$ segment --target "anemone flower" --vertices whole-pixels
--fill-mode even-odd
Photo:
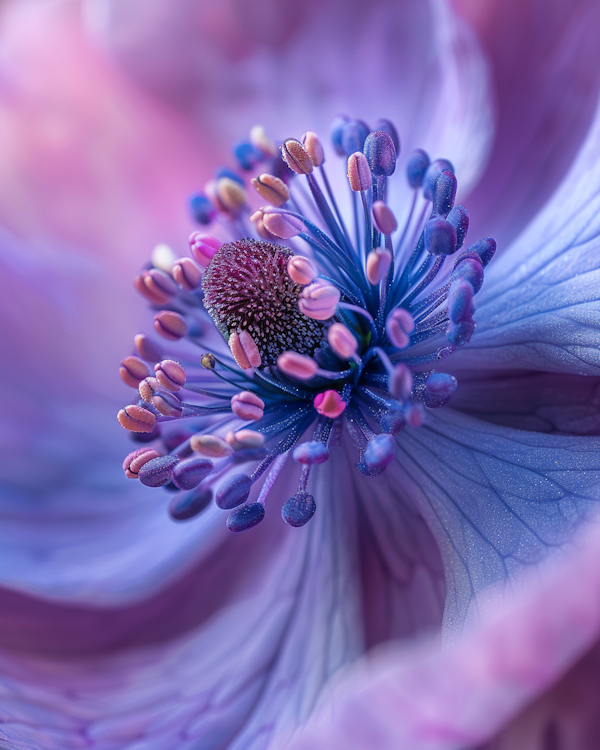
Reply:
[[[286,204],[258,214],[256,225],[270,239],[215,247],[213,240],[195,236],[190,257],[174,265],[164,249],[155,253],[137,285],[158,309],[156,326],[166,337],[191,339],[152,375],[141,378],[145,417],[197,408],[194,444],[203,449],[179,458],[183,436],[146,444],[126,465],[151,483],[189,485],[208,469],[207,443],[227,454],[215,489],[222,506],[247,482],[232,478],[228,461],[249,477],[271,457],[268,451],[296,429],[298,444],[282,449],[252,486],[249,505],[267,505],[265,518],[231,509],[230,533],[218,506],[178,523],[167,518],[170,497],[116,471],[127,444],[117,432],[112,407],[124,394],[111,385],[109,372],[143,324],[126,280],[160,240],[184,252],[181,238],[188,234],[182,199],[213,163],[218,136],[238,138],[260,118],[281,139],[323,129],[341,108],[370,121],[383,114],[397,124],[405,159],[418,146],[450,159],[462,185],[475,181],[491,142],[486,72],[474,37],[440,4],[373,4],[341,13],[337,4],[304,5],[292,15],[211,15],[154,3],[155,16],[123,3],[150,37],[177,24],[177,55],[169,46],[138,44],[117,8],[89,3],[86,10],[122,64],[164,97],[171,81],[169,109],[138,89],[91,47],[79,29],[75,6],[61,3],[10,5],[4,20],[3,122],[7,143],[29,146],[5,159],[11,189],[2,196],[6,349],[1,675],[4,744],[9,748],[251,748],[286,743],[292,747],[466,748],[490,739],[515,712],[551,685],[598,636],[597,529],[591,519],[599,490],[594,382],[597,244],[598,123],[596,119],[572,167],[547,204],[508,247],[507,241],[538,206],[541,152],[524,148],[551,113],[562,146],[540,191],[552,189],[577,145],[577,130],[547,100],[520,130],[501,95],[496,106],[502,117],[516,128],[511,152],[500,134],[492,152],[488,209],[514,219],[510,226],[497,219],[501,249],[490,262],[491,241],[449,255],[422,254],[458,246],[467,215],[452,205],[455,172],[375,174],[377,198],[389,187],[389,202],[374,209],[367,175],[390,168],[396,133],[381,122],[362,159],[351,151],[350,176],[367,208],[358,241],[349,216],[315,218]],[[222,274],[268,274],[288,289],[279,320],[295,319],[294,351],[234,319]],[[524,715],[497,743],[593,748],[593,724],[567,733],[548,720],[543,704],[562,706],[558,693],[539,702],[535,722]],[[552,14],[567,70],[578,81],[594,9],[578,5],[571,26]],[[395,219],[407,218],[412,192],[402,175],[424,181],[415,203],[435,222],[423,235],[421,257],[398,252]],[[235,228],[239,182],[222,172],[212,194]],[[315,139],[285,141],[291,167],[310,172],[319,157]],[[312,283],[297,237],[305,235],[321,281]],[[211,319],[193,301],[200,267]],[[177,401],[181,363],[196,401]],[[342,215],[349,188],[328,169]],[[426,306],[393,315],[395,294]],[[594,672],[592,661],[566,678],[581,685]],[[179,520],[203,503],[171,503]],[[265,413],[241,436],[230,412],[245,421]],[[173,105],[203,124],[199,139]],[[124,363],[125,379],[139,379],[138,360]],[[237,151],[259,158],[262,137]],[[319,59],[306,60],[307,40],[318,39]],[[376,644],[393,643],[364,663],[360,658]],[[340,318],[333,334],[321,300]],[[508,102],[527,95],[512,81]],[[260,89],[268,73],[281,72],[281,79]],[[447,645],[437,643],[443,610]],[[506,195],[523,190],[517,211]],[[439,312],[438,328],[419,325]],[[296,498],[283,517],[276,504]],[[191,44],[210,29],[211,44]],[[473,206],[486,205],[483,192],[474,193]],[[411,220],[418,248],[418,213]]]

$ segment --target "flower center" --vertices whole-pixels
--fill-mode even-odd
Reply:
[[[260,367],[275,364],[279,356],[287,349],[311,356],[323,337],[323,325],[300,312],[298,303],[303,287],[292,280],[287,270],[287,262],[294,255],[288,248],[263,241],[244,239],[223,245],[213,257],[203,276],[202,285],[205,307],[220,332],[229,342],[232,335],[247,331],[257,348],[261,362]]]

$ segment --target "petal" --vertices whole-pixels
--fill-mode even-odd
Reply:
[[[476,616],[478,600],[485,588],[494,583],[514,578],[523,569],[544,559],[550,550],[566,543],[582,520],[594,510],[600,497],[600,439],[541,434],[498,427],[445,409],[441,414],[429,414],[426,426],[405,432],[400,436],[398,461],[405,474],[405,491],[422,513],[438,543],[446,570],[446,588],[445,629],[448,637],[455,637],[466,618]]]
[[[501,253],[543,206],[568,170],[586,134],[593,116],[600,79],[600,49],[597,44],[595,30],[600,24],[600,8],[594,0],[577,0],[569,3],[530,0],[525,10],[520,0],[477,2],[471,0],[454,0],[456,6],[474,26],[484,49],[489,54],[496,99],[497,124],[496,136],[485,173],[466,203],[471,219],[470,232],[472,237],[495,236]]]
[[[476,332],[468,347],[453,357],[455,366],[491,369],[532,369],[590,375],[600,373],[600,349],[598,345],[600,281],[600,154],[600,114],[598,112],[586,142],[563,184],[540,214],[499,259],[492,262],[476,306]]]
[[[276,139],[299,134],[310,127],[324,139],[332,119],[342,111],[370,122],[383,115],[396,123],[406,152],[420,145],[459,164],[463,187],[472,182],[484,164],[492,129],[486,66],[475,38],[442,0],[426,3],[383,0],[368,4],[331,1],[283,5],[267,1],[249,4],[239,0],[228,0],[216,15],[210,7],[182,1],[154,1],[151,14],[140,0],[89,3],[98,11],[89,18],[93,28],[108,43],[122,66],[140,81],[185,112],[192,113],[227,154],[232,142],[245,137],[252,124],[263,123]]]

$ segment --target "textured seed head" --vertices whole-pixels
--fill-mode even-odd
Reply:
[[[247,330],[258,349],[262,366],[275,364],[279,354],[288,350],[311,355],[322,340],[324,333],[322,324],[302,314],[298,308],[298,301],[303,287],[292,280],[287,270],[287,264],[293,253],[288,248],[265,242],[246,239],[224,245],[214,256],[203,277],[204,304],[220,332],[228,339],[235,333]]]

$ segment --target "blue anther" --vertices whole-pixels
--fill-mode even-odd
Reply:
[[[341,135],[341,146],[343,150],[343,154],[348,157],[357,151],[362,151],[366,140],[370,131],[368,127],[363,121],[357,120],[349,120],[343,127]]]
[[[453,207],[449,212],[446,218],[455,228],[457,237],[457,249],[460,249],[464,243],[467,233],[469,225],[469,214],[463,206],[458,205]]]
[[[429,165],[423,179],[423,195],[428,200],[433,200],[434,191],[438,180],[443,171],[448,170],[454,173],[454,168],[451,162],[445,159],[437,159]]]
[[[474,294],[473,288],[469,282],[463,279],[460,279],[452,282],[448,296],[448,308],[450,321],[456,324],[472,318],[473,310],[472,302]]]
[[[451,280],[463,279],[470,283],[475,293],[479,291],[483,283],[484,275],[483,265],[477,257],[465,257],[461,262],[456,265],[452,273]]]
[[[394,173],[396,166],[396,151],[392,139],[388,133],[382,130],[374,132],[368,134],[364,144],[363,151],[366,157],[373,175],[377,177],[384,176],[389,177]]]
[[[329,451],[326,445],[319,441],[309,441],[298,445],[293,452],[293,458],[296,462],[307,465],[320,464],[326,462],[329,457]]]
[[[344,150],[342,146],[342,133],[346,125],[350,119],[347,115],[341,115],[334,118],[330,128],[330,136],[335,150],[338,155],[343,156],[344,154]]]
[[[228,529],[233,532],[243,532],[259,524],[265,518],[265,509],[262,503],[255,502],[250,504],[239,507],[228,516],[226,524]]]
[[[314,499],[310,494],[303,492],[299,492],[290,498],[283,506],[281,511],[283,520],[288,524],[294,527],[300,527],[306,524],[313,516],[316,509],[316,505]]]
[[[180,493],[172,499],[169,508],[169,513],[172,518],[177,521],[184,521],[196,516],[206,509],[211,502],[212,498],[212,492],[210,488],[200,486],[190,492]]]
[[[170,455],[155,458],[146,463],[139,471],[139,478],[141,483],[149,487],[160,487],[166,485],[172,478],[174,468],[179,461],[178,457]]]
[[[430,159],[427,153],[421,149],[416,149],[411,154],[408,160],[406,169],[409,185],[413,188],[417,188],[421,186],[427,170],[430,164]]]
[[[243,178],[236,173],[230,169],[226,167],[219,167],[215,173],[215,179],[227,178],[236,182],[242,186],[244,186],[244,182]]]
[[[396,158],[398,158],[400,151],[400,140],[396,129],[394,125],[390,120],[383,118],[377,120],[373,129],[375,131],[384,131],[391,137],[396,153]]]
[[[475,328],[475,322],[471,319],[469,319],[456,324],[450,323],[448,330],[447,337],[450,344],[460,347],[468,343],[471,338]]]
[[[201,194],[191,195],[189,199],[189,208],[194,219],[201,225],[208,225],[213,221],[216,215],[216,212],[213,206],[205,195]]]
[[[382,433],[370,439],[367,444],[364,454],[364,461],[370,470],[383,470],[390,464],[393,459],[395,453],[396,445],[395,441],[391,434]]]
[[[438,372],[431,372],[427,378],[425,385],[423,396],[423,400],[426,407],[432,409],[440,408],[446,405],[456,390],[457,386],[457,380],[450,374]]]
[[[457,186],[457,181],[455,175],[449,170],[444,170],[439,177],[435,186],[433,193],[433,213],[439,216],[447,217],[454,204]]]
[[[425,224],[424,233],[424,246],[426,251],[435,256],[445,255],[449,255],[455,252],[457,241],[456,231],[453,225],[445,219],[434,218],[430,220]]]
[[[480,240],[479,240],[469,247],[469,252],[476,252],[480,258],[483,266],[486,267],[493,257],[496,251],[497,246],[496,241],[492,238],[485,238]]]
[[[390,404],[387,411],[380,420],[379,424],[383,432],[388,433],[394,436],[398,434],[402,430],[406,423],[405,415],[403,406],[399,402],[395,401]]]
[[[197,456],[195,456],[179,462],[173,469],[173,482],[179,489],[186,490],[194,489],[213,469],[213,463],[208,459]]]
[[[264,160],[264,154],[256,147],[252,144],[244,141],[234,145],[233,149],[233,153],[239,164],[242,169],[248,171],[252,169]]]
[[[215,502],[218,507],[225,510],[229,510],[238,506],[246,501],[250,492],[252,484],[251,478],[247,474],[240,473],[232,476],[225,480],[219,487],[216,493]]]

